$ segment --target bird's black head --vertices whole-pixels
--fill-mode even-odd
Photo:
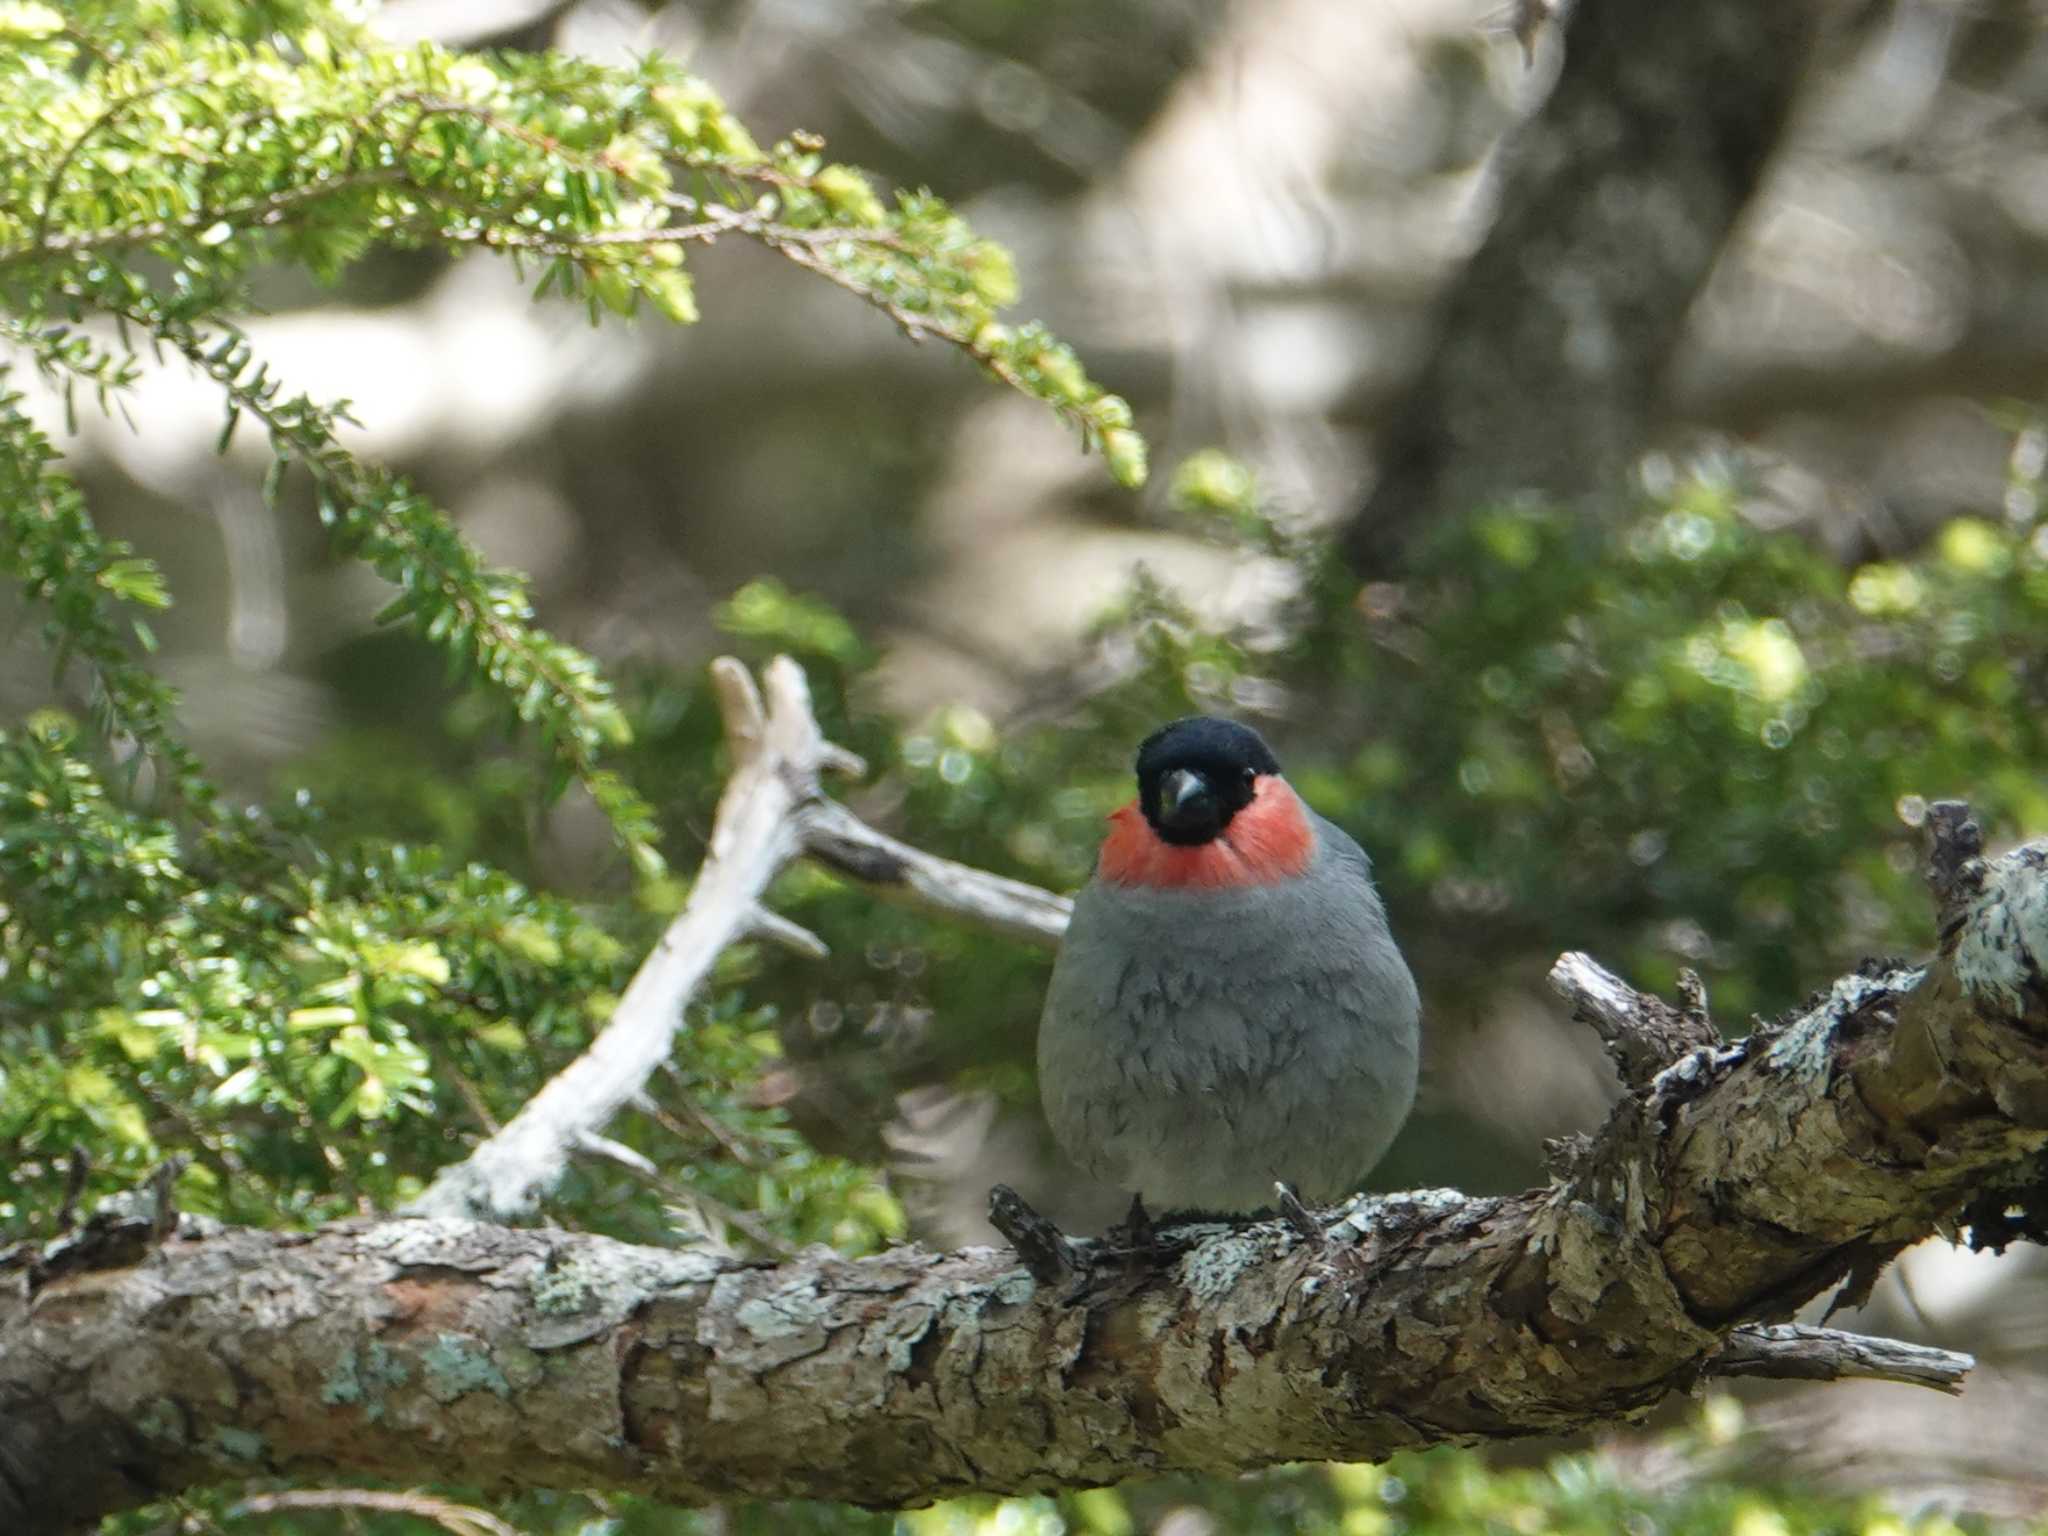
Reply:
[[[1251,802],[1257,776],[1280,773],[1278,761],[1258,732],[1234,722],[1211,717],[1188,717],[1164,726],[1141,743],[1136,760],[1140,808],[1148,823],[1163,841],[1182,846],[1199,845],[1219,836],[1235,814]]]

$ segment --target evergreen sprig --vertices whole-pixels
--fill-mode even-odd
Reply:
[[[122,542],[101,536],[75,483],[58,468],[55,448],[23,411],[21,394],[6,389],[6,370],[0,367],[0,570],[45,612],[44,634],[60,677],[75,660],[85,669],[91,720],[102,738],[135,755],[133,763],[155,762],[168,789],[188,813],[210,821],[218,812],[218,794],[196,757],[175,730],[176,692],[137,657],[154,646],[153,637],[142,614],[120,610],[164,608],[170,600],[156,567]],[[68,344],[60,340],[51,345],[68,353]]]
[[[336,544],[400,588],[382,617],[410,624],[496,690],[549,745],[558,767],[551,787],[581,783],[643,875],[661,870],[650,808],[602,758],[631,734],[593,660],[538,627],[520,577],[487,566],[445,515],[402,478],[359,460],[336,440],[348,406],[286,391],[235,325],[253,271],[283,261],[330,282],[374,246],[494,251],[540,271],[537,289],[629,316],[644,302],[678,323],[697,317],[683,247],[734,235],[755,241],[879,306],[914,337],[937,337],[1070,420],[1125,484],[1143,480],[1146,453],[1124,402],[1089,379],[1071,351],[1038,326],[1009,327],[997,316],[1017,295],[1011,259],[928,192],[901,195],[890,208],[857,170],[823,161],[818,141],[800,136],[764,152],[706,84],[658,57],[619,69],[559,55],[495,56],[379,44],[338,8],[309,5],[163,7],[102,2],[62,11],[36,3],[0,5],[0,128],[13,150],[0,164],[0,332],[60,382],[68,412],[80,383],[107,407],[134,376],[131,343],[184,357],[222,390],[224,450],[243,415],[260,420],[276,454],[268,491],[288,464],[308,469]],[[195,808],[213,799],[194,761],[173,756],[168,689],[130,667],[104,625],[71,633],[75,597],[54,607],[52,641],[94,660],[107,727],[132,735],[167,766]],[[17,473],[49,516],[16,515],[5,557],[12,573],[90,557],[57,531],[88,526],[76,492],[46,469],[47,443],[15,443]],[[80,327],[101,317],[121,326],[119,347]],[[143,569],[132,561],[97,572],[103,583]],[[168,268],[168,281],[140,276],[143,256]]]
[[[929,192],[904,193],[889,207],[858,170],[824,161],[818,140],[802,135],[763,151],[705,83],[657,56],[620,69],[553,54],[480,56],[431,46],[383,47],[320,7],[289,7],[297,27],[269,33],[113,26],[123,7],[98,6],[97,27],[70,25],[51,7],[0,7],[0,127],[18,151],[0,164],[0,276],[11,302],[34,312],[38,291],[90,285],[94,261],[143,249],[172,263],[182,279],[225,293],[254,265],[283,259],[330,281],[373,246],[497,251],[544,266],[539,286],[629,315],[644,301],[679,323],[697,316],[683,246],[741,235],[862,296],[916,336],[941,339],[1071,421],[1126,485],[1144,479],[1144,450],[1125,403],[1089,379],[1072,352],[1038,326],[1008,327],[998,315],[1018,297],[1011,259]]]
[[[116,412],[145,355],[193,366],[220,391],[223,451],[245,419],[269,436],[269,495],[302,468],[336,544],[398,588],[384,615],[437,642],[549,744],[553,791],[580,780],[646,877],[660,871],[655,813],[609,762],[632,733],[593,660],[538,627],[522,576],[492,567],[411,484],[345,447],[348,405],[291,390],[260,361],[240,325],[252,276],[282,263],[330,280],[373,247],[497,252],[600,316],[649,306],[676,322],[696,317],[683,247],[735,236],[795,255],[1004,373],[981,329],[1014,289],[1006,257],[929,197],[872,218],[866,183],[801,143],[762,152],[706,86],[658,59],[620,70],[554,56],[496,58],[378,44],[339,9],[317,4],[86,0],[65,8],[0,2],[0,341],[52,381],[73,427],[79,393]],[[0,1224],[53,1208],[72,1146],[90,1148],[96,1189],[128,1179],[174,1146],[196,1153],[180,1199],[245,1219],[318,1219],[364,1202],[397,1202],[447,1153],[451,1112],[487,1129],[587,1042],[624,977],[630,952],[590,915],[470,858],[333,825],[312,800],[234,813],[175,730],[176,694],[149,668],[145,610],[170,601],[156,567],[96,531],[81,495],[19,394],[0,395],[0,570],[43,607],[60,668],[82,667],[92,730],[52,710],[0,738],[0,1163],[12,1171]],[[744,1205],[756,1234],[864,1246],[900,1230],[901,1214],[873,1171],[818,1154],[750,1093],[779,1048],[770,1016],[744,1000],[730,967],[697,1023],[677,1119],[617,1130],[629,1142],[705,1126],[711,1145],[687,1182],[710,1213]],[[614,1177],[583,1172],[564,1200],[644,1239],[664,1233],[659,1213],[621,1200]],[[1066,377],[1040,393],[1078,422],[1125,420],[1095,386]],[[156,769],[154,800],[108,779],[108,756]],[[347,1127],[350,1156],[322,1149],[328,1132]],[[1059,372],[1049,337],[1026,363]],[[644,943],[650,916],[614,913]]]
[[[242,412],[263,422],[275,455],[267,487],[273,495],[287,466],[302,465],[314,478],[321,517],[341,551],[363,560],[400,591],[377,615],[380,622],[406,621],[507,699],[520,720],[538,731],[555,756],[558,772],[548,788],[557,794],[571,776],[590,794],[642,876],[664,872],[653,809],[617,772],[599,765],[603,752],[630,742],[632,730],[593,658],[538,626],[521,574],[489,565],[447,517],[401,477],[361,462],[335,439],[346,406],[322,406],[303,394],[287,396],[239,332],[226,328],[211,336],[161,314],[152,318],[151,330],[221,387],[229,404],[223,443]]]

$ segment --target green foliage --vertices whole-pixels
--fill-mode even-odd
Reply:
[[[73,483],[55,468],[56,452],[22,412],[19,394],[0,392],[0,567],[46,615],[43,634],[60,674],[73,659],[83,664],[94,725],[105,740],[126,739],[156,762],[168,781],[168,789],[194,815],[211,816],[216,796],[199,763],[172,730],[176,698],[168,686],[137,661],[135,652],[154,643],[139,613],[122,622],[118,606],[161,609],[170,599],[153,566],[98,534]],[[0,368],[0,391],[5,390],[6,372]]]
[[[1684,481],[1618,528],[1575,523],[1539,507],[1488,512],[1447,533],[1401,593],[1369,591],[1327,620],[1307,659],[1317,682],[1364,722],[1348,758],[1322,761],[1305,788],[1361,832],[1414,908],[1492,927],[1535,954],[1601,940],[1639,982],[1667,986],[1681,964],[1706,972],[1727,1019],[1793,1002],[1805,987],[1874,950],[1924,948],[1929,940],[1917,831],[1927,799],[1967,795],[1996,836],[2048,831],[2048,803],[2036,771],[2048,750],[2038,638],[2048,620],[2048,542],[2030,518],[1955,522],[1920,556],[1845,572],[1799,535],[1763,532],[1740,514],[1740,481],[1713,470]]]
[[[14,1223],[50,1206],[56,1159],[77,1143],[89,1148],[105,1177],[131,1179],[175,1148],[198,1154],[180,1195],[195,1207],[247,1220],[320,1219],[367,1199],[387,1204],[418,1183],[415,1171],[438,1157],[436,1057],[448,1082],[476,1073],[502,1082],[508,1054],[531,1090],[541,1067],[584,1037],[588,1001],[621,981],[622,947],[571,908],[479,867],[448,869],[432,854],[394,845],[355,853],[315,848],[317,820],[302,815],[216,852],[212,868],[194,869],[170,823],[125,809],[72,752],[62,723],[46,719],[28,734],[0,738],[0,888],[9,892],[0,938],[8,985],[0,1003],[7,1072],[0,1079],[0,1129],[14,1172],[0,1218]],[[343,1127],[365,1156],[345,1162],[321,1155],[321,1139]],[[553,988],[572,975],[585,1002]]]
[[[276,495],[290,467],[307,470],[337,546],[400,587],[383,619],[410,624],[494,689],[552,747],[559,783],[578,782],[605,814],[642,874],[660,873],[651,815],[642,797],[600,761],[628,729],[590,659],[536,627],[519,577],[487,567],[438,510],[402,480],[359,462],[336,440],[347,406],[290,394],[234,328],[245,279],[261,265],[288,262],[330,282],[373,246],[496,251],[540,270],[538,288],[629,316],[644,302],[679,323],[697,316],[683,246],[733,236],[753,239],[884,309],[915,335],[936,335],[1069,418],[1127,484],[1143,480],[1143,452],[1124,403],[1087,379],[1070,351],[1034,326],[1011,331],[995,318],[1017,295],[1009,258],[928,193],[904,194],[888,209],[857,171],[824,163],[811,140],[762,151],[706,85],[657,57],[617,70],[554,55],[481,57],[432,47],[381,47],[332,8],[96,5],[65,12],[29,3],[0,12],[0,128],[12,150],[0,164],[0,307],[7,336],[70,393],[82,381],[107,405],[134,379],[131,344],[183,357],[222,389],[224,448],[245,413],[267,429],[277,465],[265,488]],[[5,556],[40,595],[52,564],[80,559],[89,519],[26,420],[12,407],[0,420],[9,474],[27,505],[47,507],[40,530],[17,513]],[[51,589],[64,646],[85,652],[108,710],[203,803],[196,765],[178,760],[162,721],[170,700],[135,684],[104,624],[86,625],[74,591]],[[109,351],[76,327],[99,316],[119,322],[122,346]]]
[[[239,814],[175,732],[176,696],[145,661],[154,642],[141,613],[171,601],[155,566],[97,532],[82,497],[14,393],[0,398],[0,567],[42,611],[60,682],[83,687],[91,730],[52,714],[0,739],[0,1143],[12,1172],[0,1221],[52,1209],[70,1147],[90,1151],[99,1188],[126,1180],[173,1148],[195,1151],[184,1202],[242,1219],[307,1220],[403,1199],[459,1145],[449,1125],[480,1129],[509,1112],[590,1037],[673,888],[662,878],[664,827],[625,771],[634,723],[590,658],[539,628],[520,574],[490,567],[417,489],[341,445],[348,406],[291,392],[235,328],[251,275],[283,263],[330,282],[374,246],[498,252],[591,312],[696,318],[683,247],[729,237],[755,241],[884,309],[914,334],[940,337],[1070,419],[1128,483],[1143,472],[1127,409],[1042,330],[997,321],[1017,293],[1010,258],[927,192],[885,198],[805,137],[762,150],[707,85],[657,57],[615,69],[557,56],[489,56],[381,45],[334,6],[110,3],[0,6],[0,337],[62,390],[118,411],[145,355],[184,360],[221,390],[223,449],[246,416],[269,436],[273,500],[302,472],[338,553],[365,562],[397,589],[380,620],[409,628],[475,685],[449,712],[491,764],[434,799],[415,774],[301,772],[333,793]],[[833,1239],[859,1249],[899,1232],[902,1214],[871,1171],[821,1156],[747,1096],[780,1052],[770,1013],[744,1003],[737,964],[692,1036],[697,1048],[677,1081],[705,1164],[669,1196],[761,1212],[757,1242]],[[476,807],[495,804],[493,853],[530,854],[528,807],[576,783],[608,820],[643,883],[647,905],[600,915],[541,892],[460,851],[478,841]],[[861,646],[839,617],[764,584],[734,597],[733,626],[857,663]],[[633,1236],[666,1231],[657,1206],[604,1177],[580,1173],[565,1202]],[[540,766],[489,747],[500,714],[546,744]],[[672,1154],[673,1123],[624,1128]],[[322,1153],[321,1139],[346,1131],[352,1155]],[[423,821],[428,843],[394,840],[394,829]]]
[[[1528,1536],[1606,1536],[1619,1531],[1650,1530],[1674,1536],[1960,1536],[1960,1527],[1943,1515],[1905,1521],[1875,1500],[1827,1496],[1741,1481],[1699,1481],[1657,1494],[1632,1487],[1598,1454],[1559,1455],[1538,1466],[1496,1469],[1472,1451],[1440,1450],[1395,1456],[1384,1464],[1287,1468],[1221,1488],[1182,1481],[1140,1484],[1049,1499],[955,1501],[904,1517],[897,1526],[907,1536],[1053,1536],[1062,1530],[1092,1536],[1128,1536],[1156,1528],[1176,1509],[1197,1509],[1222,1530],[1306,1536],[1452,1536],[1457,1533],[1509,1531]],[[1731,1399],[1716,1399],[1673,1446],[1705,1455],[1739,1429],[1742,1413]]]
[[[586,1042],[632,967],[628,948],[579,909],[478,864],[456,865],[430,848],[332,839],[317,812],[301,805],[201,875],[186,863],[172,825],[124,808],[73,751],[67,722],[50,716],[0,743],[0,914],[0,1135],[12,1172],[0,1220],[19,1229],[56,1207],[70,1148],[89,1149],[102,1186],[132,1181],[174,1149],[197,1155],[179,1190],[187,1207],[246,1221],[320,1221],[369,1203],[386,1209],[417,1193],[431,1169],[458,1148],[450,1123],[475,1131],[513,1111]],[[780,1053],[768,1019],[732,991],[704,1006],[669,1094],[679,1105],[666,1128],[651,1117],[622,1133],[673,1160],[677,1117],[687,1117],[681,1154],[698,1159],[682,1182],[719,1205],[756,1210],[781,1242],[832,1239],[858,1252],[901,1232],[901,1214],[870,1171],[817,1155],[774,1112],[749,1107],[745,1097]],[[564,1199],[599,1225],[652,1241],[665,1232],[662,1212],[603,1179],[584,1175]]]
[[[15,46],[0,53],[0,125],[14,151],[0,166],[0,295],[29,322],[86,311],[126,315],[134,276],[106,258],[149,252],[174,272],[189,327],[220,322],[242,277],[261,263],[290,262],[329,282],[374,245],[496,251],[541,270],[538,287],[629,316],[644,302],[678,323],[697,317],[683,247],[731,236],[752,239],[872,302],[914,335],[939,337],[1069,419],[1126,485],[1142,482],[1144,451],[1124,403],[1089,380],[1071,351],[1035,325],[1012,329],[997,318],[1019,293],[1011,259],[928,192],[902,192],[889,207],[856,169],[826,162],[808,135],[762,150],[706,84],[656,56],[616,69],[558,55],[471,55],[430,46],[381,47],[331,7],[238,7],[237,26],[214,29],[190,8],[103,5],[66,17],[39,5],[14,5],[1,25]]]

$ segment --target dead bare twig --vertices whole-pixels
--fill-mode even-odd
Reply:
[[[822,792],[822,775],[865,773],[861,759],[826,739],[813,714],[807,681],[795,661],[779,656],[765,668],[759,689],[744,665],[729,657],[712,662],[711,673],[734,762],[717,810],[708,851],[686,906],[639,968],[599,1037],[462,1161],[445,1167],[409,1210],[412,1215],[512,1217],[527,1212],[558,1181],[571,1155],[592,1143],[622,1109],[643,1097],[648,1078],[668,1059],[684,1010],[724,948],[746,939],[766,939],[810,957],[827,952],[818,937],[763,905],[767,888],[789,864],[806,855],[895,899],[1048,946],[1063,932],[1070,904],[1061,896],[923,852],[869,827]]]

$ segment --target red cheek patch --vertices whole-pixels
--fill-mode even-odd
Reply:
[[[1256,886],[1298,876],[1305,871],[1314,851],[1314,836],[1301,801],[1281,778],[1262,775],[1256,782],[1252,802],[1234,816],[1221,835],[1204,844],[1190,846],[1172,845],[1159,838],[1134,802],[1114,812],[1098,859],[1098,877],[1110,884],[1190,889]]]

